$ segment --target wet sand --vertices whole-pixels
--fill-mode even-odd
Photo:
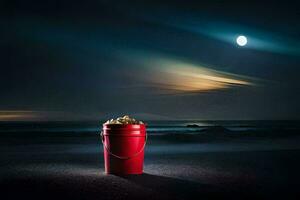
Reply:
[[[300,137],[295,135],[286,137],[266,138],[249,137],[239,138],[212,138],[208,140],[199,138],[188,139],[189,135],[182,140],[178,139],[171,140],[157,136],[150,136],[146,149],[144,175],[126,176],[105,175],[103,167],[103,152],[100,140],[94,133],[84,137],[80,135],[56,136],[27,135],[10,137],[6,136],[1,138],[0,156],[1,160],[0,171],[0,185],[1,195],[7,199],[139,199],[269,199],[281,197],[285,199],[298,199],[299,195],[300,161]]]

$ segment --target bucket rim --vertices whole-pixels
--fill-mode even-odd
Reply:
[[[105,130],[109,130],[124,129],[133,130],[133,129],[135,130],[144,129],[146,128],[146,124],[103,124],[103,129]]]
[[[103,135],[109,136],[110,135],[114,135],[131,136],[142,136],[146,135],[146,125],[144,124],[103,124]]]

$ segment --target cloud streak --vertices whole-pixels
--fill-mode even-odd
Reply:
[[[89,120],[100,119],[98,118],[104,115],[101,113],[88,114],[75,112],[59,111],[50,111],[22,110],[0,110],[0,121],[64,121],[85,120]]]
[[[139,63],[144,66],[143,71],[139,73],[139,76],[134,76],[155,87],[161,89],[167,92],[197,92],[197,93],[228,89],[234,87],[247,87],[256,86],[256,80],[254,78],[226,72],[212,69],[208,66],[205,66],[201,64],[195,64],[185,61],[179,59],[160,56],[148,57],[150,56],[139,59]]]
[[[0,121],[8,121],[29,120],[33,120],[38,118],[38,113],[34,111],[30,111],[16,110],[10,111],[12,110],[3,110],[1,111],[0,112]]]

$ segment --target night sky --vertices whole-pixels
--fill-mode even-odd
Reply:
[[[68,1],[64,0],[38,1],[1,1],[1,29],[0,120],[95,120],[114,117],[128,113],[138,118],[164,120],[162,119],[195,119],[214,120],[247,119],[251,120],[300,119],[300,85],[299,81],[300,73],[300,6],[293,2],[257,1],[168,1]],[[248,37],[248,44],[242,48],[234,42],[239,34]]]

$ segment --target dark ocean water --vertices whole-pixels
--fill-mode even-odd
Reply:
[[[181,120],[179,121],[147,121],[147,133],[151,135],[164,134],[170,134],[168,133],[177,134],[188,134],[199,133],[204,132],[208,130],[215,130],[229,133],[253,131],[296,131],[300,130],[300,121],[236,121],[238,120],[230,121],[213,121],[191,120]],[[0,122],[0,133],[34,132],[57,133],[100,133],[102,126],[103,121],[94,121],[90,122],[84,121],[86,122]]]

